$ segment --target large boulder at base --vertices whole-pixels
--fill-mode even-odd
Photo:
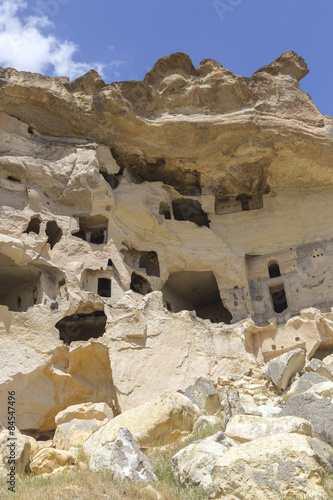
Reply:
[[[199,486],[206,489],[212,485],[212,481],[211,472],[217,461],[230,446],[229,440],[216,441],[208,438],[208,439],[199,440],[182,449],[172,457],[172,469],[174,477],[176,481],[186,485],[190,485]]]
[[[195,422],[200,415],[200,411],[198,407],[191,402],[187,397],[177,392],[168,392],[161,395],[161,396],[138,407],[127,411],[117,416],[96,432],[85,442],[83,446],[84,452],[91,456],[95,449],[101,444],[107,441],[114,441],[120,428],[125,427],[129,430],[140,447],[145,446],[155,446],[167,444],[174,442],[182,436],[192,431]]]
[[[332,381],[333,381],[333,376],[330,370],[326,364],[323,361],[316,358],[312,358],[307,364],[304,369],[307,372],[314,372]]]
[[[100,420],[102,421],[106,419],[110,420],[113,416],[112,409],[105,403],[95,403],[90,402],[86,403],[82,403],[77,405],[72,405],[68,407],[64,410],[60,412],[56,415],[55,420],[56,425],[64,424],[64,423],[72,421],[73,419]]]
[[[304,366],[306,357],[306,352],[301,349],[296,349],[289,352],[283,354],[271,360],[267,365],[265,372],[265,374],[269,380],[271,380],[276,387],[281,390],[285,390],[286,389],[291,378],[297,373],[301,372]]]
[[[312,428],[310,423],[302,418],[292,417],[267,418],[245,415],[236,415],[229,420],[225,432],[228,437],[242,443],[254,440],[260,438],[282,433],[295,433],[312,436]]]
[[[122,428],[118,431],[115,442],[106,442],[98,446],[98,447],[92,455],[89,464],[90,470],[94,472],[103,471],[109,471],[113,473],[113,478],[117,481],[129,480],[134,482],[149,481],[157,480],[153,468],[149,460],[141,451],[129,430],[125,428]]]
[[[329,447],[320,450],[317,442],[310,437],[298,434],[280,434],[262,438],[230,448],[218,459],[212,472],[212,476],[214,485],[210,493],[209,498],[229,500],[274,500],[304,498],[315,500],[323,500],[328,498],[322,484],[323,477],[326,471],[325,466],[329,460],[329,454],[333,453],[333,449]]]
[[[302,375],[299,379],[294,381],[291,385],[287,393],[287,397],[289,398],[295,395],[305,392],[309,389],[315,385],[327,382],[327,378],[322,376],[312,370],[311,372],[307,372]]]
[[[80,445],[83,443],[95,432],[103,425],[104,425],[103,421],[97,420],[93,420],[73,419],[72,421],[68,422],[58,425],[53,439],[54,445],[57,449],[70,450],[71,447]]]
[[[206,410],[209,414],[213,414],[219,409],[220,405],[218,394],[212,382],[208,380],[203,377],[199,377],[193,385],[191,385],[186,389],[184,394],[195,404],[201,409]]]
[[[12,469],[13,463],[10,462],[15,457],[15,474],[19,476],[23,476],[29,464],[29,461],[31,449],[31,442],[25,437],[18,433],[13,436],[12,437],[9,431],[5,430],[0,433],[0,478],[6,478],[6,476]]]
[[[300,394],[293,397],[288,400],[285,407],[281,413],[281,416],[296,416],[308,420],[312,425],[314,435],[318,437],[331,445],[333,444],[333,405],[331,399],[328,398],[316,393],[305,392],[307,393]]]
[[[49,474],[53,472],[57,469],[70,465],[75,465],[77,461],[74,455],[68,451],[51,448],[42,448],[36,455],[33,460],[30,464],[30,470],[36,475],[45,474]]]

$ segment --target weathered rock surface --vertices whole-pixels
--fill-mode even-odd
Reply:
[[[321,395],[331,399],[333,399],[333,382],[328,381],[323,383],[317,384],[313,386],[305,392],[316,393],[321,394]]]
[[[202,410],[206,410],[210,414],[214,414],[218,410],[220,406],[220,402],[219,397],[215,388],[212,382],[208,380],[203,377],[199,377],[195,383],[187,388],[184,394],[187,397]]]
[[[327,382],[327,378],[313,371],[310,371],[305,373],[298,379],[293,382],[288,390],[287,395],[288,398],[301,393],[305,392],[314,386],[320,384]]]
[[[142,482],[155,481],[156,477],[152,466],[149,460],[141,451],[129,430],[125,428],[121,428],[117,433],[115,442],[105,442],[97,447],[92,455],[89,463],[89,467],[93,472],[104,471],[111,471],[115,480],[120,481],[129,480],[135,482]]]
[[[63,467],[70,465],[75,465],[77,462],[75,456],[71,453],[67,451],[63,450],[59,450],[52,448],[44,448],[39,451],[34,458],[34,459],[30,464],[30,469],[33,473],[37,475],[44,474],[51,474],[56,470]]]
[[[301,349],[297,349],[286,353],[270,361],[267,366],[266,372],[265,372],[267,376],[273,383],[278,389],[284,390],[286,389],[291,378],[297,373],[301,372],[305,364],[306,352]]]
[[[58,425],[53,439],[54,445],[56,449],[70,450],[74,446],[78,446],[82,444],[95,432],[103,425],[107,422],[96,420],[74,419],[70,421],[59,425]]]
[[[313,372],[317,373],[317,374],[327,378],[332,381],[333,381],[333,376],[327,365],[322,361],[318,359],[314,358],[312,358],[310,362],[308,362],[304,369],[307,372]]]
[[[90,402],[77,405],[72,405],[68,407],[64,410],[60,412],[56,415],[55,420],[56,425],[63,424],[69,422],[74,419],[98,420],[102,421],[106,419],[109,420],[113,417],[113,413],[110,407],[105,403],[93,403]]]
[[[292,417],[267,418],[245,415],[236,415],[230,419],[226,427],[225,432],[226,436],[238,442],[243,443],[264,437],[266,437],[277,434],[282,434],[295,433],[308,436],[312,436],[312,428],[310,423],[302,418]]]
[[[238,390],[227,390],[226,397],[224,403],[223,423],[222,424],[223,429],[225,429],[230,419],[234,416],[240,414],[246,414],[245,410],[240,401],[240,396]]]
[[[120,428],[124,427],[129,430],[140,447],[145,446],[153,446],[162,445],[174,442],[182,436],[191,432],[195,422],[200,415],[200,411],[198,407],[191,402],[188,398],[181,394],[176,392],[170,392],[162,395],[158,398],[148,402],[136,408],[127,411],[117,416],[93,434],[83,445],[84,452],[91,456],[98,446],[108,441],[114,441]]]
[[[282,497],[297,498],[303,496],[310,499],[327,499],[327,495],[322,485],[322,481],[332,448],[320,449],[316,440],[310,437],[298,434],[280,434],[262,438],[230,448],[218,459],[212,472],[212,476],[214,485],[211,491],[210,498],[232,500],[236,498],[251,500],[278,500]]]
[[[4,479],[9,479],[5,477],[11,472],[11,467],[15,467],[15,475],[23,477],[29,465],[31,449],[31,443],[25,436],[15,433],[15,436],[11,436],[10,431],[5,430],[0,433],[0,477]]]
[[[294,396],[288,400],[286,405],[280,415],[283,416],[294,416],[302,418],[306,420],[312,424],[314,436],[318,436],[321,440],[333,445],[333,405],[331,399],[314,392],[306,392],[301,394]]]

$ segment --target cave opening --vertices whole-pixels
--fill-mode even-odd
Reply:
[[[288,308],[288,305],[286,296],[283,284],[278,285],[273,287],[270,287],[270,291],[271,299],[274,311],[277,313],[281,313]]]
[[[160,269],[158,256],[155,251],[141,251],[131,248],[130,248],[124,252],[124,262],[130,267],[139,271],[144,269],[148,276],[153,276],[160,277]]]
[[[209,227],[209,220],[207,214],[203,210],[199,201],[185,198],[181,198],[173,201],[172,204],[173,212],[175,220],[182,221],[189,221],[194,223],[199,226],[204,226]]]
[[[268,266],[269,276],[271,278],[273,278],[281,276],[280,268],[278,263],[275,261],[271,261]]]
[[[236,197],[236,201],[240,201],[241,205],[242,211],[248,211],[250,210],[250,206],[249,201],[253,199],[252,198],[250,195],[244,194],[242,194]]]
[[[69,345],[73,342],[78,341],[86,341],[92,338],[100,338],[105,332],[106,322],[107,318],[103,310],[99,310],[88,314],[74,314],[70,316],[67,316],[58,321],[55,326],[59,332],[60,338],[65,344]]]
[[[169,311],[178,312],[182,310],[196,311],[197,316],[203,319],[208,319],[213,323],[222,322],[230,324],[232,320],[232,316],[229,311],[224,305],[221,299],[216,279],[212,271],[178,271],[170,274],[168,279],[162,289],[165,304]]]
[[[104,297],[108,298],[111,297],[111,280],[107,278],[98,278],[98,295],[102,296],[100,297]]]
[[[143,295],[145,295],[152,292],[152,289],[150,284],[149,281],[142,276],[134,272],[133,272],[131,276],[131,283],[130,287],[134,292],[139,293]]]
[[[15,177],[11,175],[10,174],[7,178],[7,180],[18,183],[22,182],[21,181],[18,177]]]
[[[50,244],[51,250],[61,239],[63,234],[61,229],[58,225],[56,221],[52,220],[53,221],[48,221],[46,227],[46,231],[45,231],[48,238],[48,243]]]
[[[161,202],[160,205],[159,210],[159,214],[165,216],[163,217],[167,220],[171,220],[171,208],[169,204],[165,202]]]
[[[18,265],[6,255],[0,254],[0,304],[8,307],[10,311],[25,312],[30,307],[34,306],[38,301],[40,285],[41,271],[32,266],[25,265]]]
[[[31,232],[37,234],[35,235],[39,235],[40,231],[41,220],[40,220],[39,216],[33,216],[30,221],[24,233],[28,233],[27,234]]]
[[[108,220],[105,216],[97,215],[95,216],[83,217],[79,217],[79,231],[73,233],[73,237],[74,236],[88,242],[96,244],[102,244],[107,242]]]

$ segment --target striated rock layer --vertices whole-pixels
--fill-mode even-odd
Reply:
[[[71,404],[105,401],[116,415],[168,390],[184,390],[201,375],[215,381],[226,372],[242,374],[282,353],[298,348],[305,349],[308,357],[324,358],[333,352],[333,236],[331,226],[333,203],[333,119],[322,115],[309,96],[300,90],[298,81],[309,73],[305,61],[292,51],[286,53],[248,78],[233,74],[217,62],[206,58],[196,69],[187,54],[177,53],[159,60],[142,81],[105,84],[94,70],[71,82],[65,76],[55,78],[0,68],[0,344],[1,356],[0,395],[5,398],[9,389],[17,391],[17,426],[28,431],[47,431],[55,428],[54,416]],[[5,407],[0,412],[0,422],[6,423]]]

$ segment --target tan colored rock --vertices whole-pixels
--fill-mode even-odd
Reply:
[[[266,418],[247,415],[236,415],[231,418],[226,426],[225,433],[228,437],[242,443],[265,437],[271,436],[276,434],[291,433],[295,433],[308,436],[312,436],[312,427],[309,422],[301,418],[294,417]]]
[[[39,450],[39,446],[37,440],[30,436],[24,435],[22,434],[23,437],[29,442],[31,447],[30,450],[30,454],[29,458],[31,462],[38,451]]]
[[[56,470],[63,467],[76,464],[76,459],[74,455],[67,451],[63,450],[59,450],[52,448],[44,448],[37,453],[33,460],[30,464],[30,469],[35,475],[46,474],[51,474]]]
[[[322,361],[318,359],[314,358],[312,358],[307,364],[304,369],[307,372],[314,372],[332,381],[333,381],[333,376],[327,365]]]
[[[164,445],[175,442],[178,439],[192,431],[195,422],[200,415],[200,409],[181,393],[171,392],[160,395],[161,396],[138,407],[127,411],[117,416],[96,432],[84,443],[83,448],[84,452],[91,456],[98,446],[107,441],[115,441],[118,430],[123,427],[129,430],[140,447]]]
[[[279,389],[284,390],[286,389],[291,378],[297,373],[301,372],[305,364],[306,352],[301,349],[297,349],[286,353],[270,361],[268,364],[265,372],[268,379],[272,381],[275,386]]]
[[[89,402],[76,405],[72,405],[68,407],[64,410],[56,415],[55,420],[56,425],[63,424],[69,422],[74,419],[98,420],[102,421],[106,419],[110,420],[113,416],[113,413],[110,407],[105,403],[95,403]]]
[[[24,476],[25,472],[27,471],[30,459],[31,447],[30,441],[25,436],[16,433],[12,435],[9,430],[5,430],[0,433],[0,477],[5,479],[8,474],[12,473],[14,467],[15,478]]]
[[[82,419],[74,419],[70,421],[58,425],[54,434],[53,441],[55,448],[65,450],[69,450],[73,447],[78,446],[82,444],[95,432],[101,427],[106,424],[107,420],[105,421]]]
[[[230,448],[217,461],[212,473],[214,486],[211,493],[210,498],[232,500],[236,497],[251,500],[279,500],[281,496],[316,498],[324,500],[327,496],[322,484],[322,480],[325,473],[323,466],[322,451],[317,449],[316,440],[308,436],[297,434],[280,434],[262,438]],[[326,463],[330,451],[325,449]]]
[[[329,381],[326,382],[314,385],[305,392],[313,393],[317,393],[328,398],[333,399],[333,382]]]

